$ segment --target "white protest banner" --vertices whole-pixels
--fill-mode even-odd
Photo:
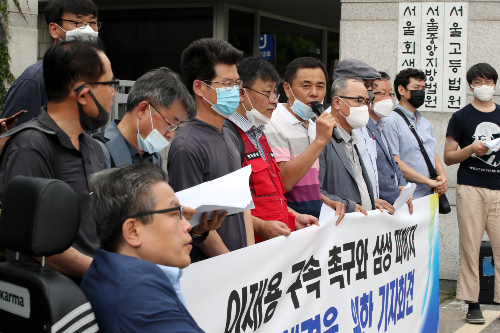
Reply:
[[[312,333],[355,332],[437,332],[439,315],[439,248],[438,195],[430,195],[414,201],[414,213],[410,216],[407,205],[399,208],[393,216],[386,212],[370,211],[368,216],[358,213],[347,214],[337,227],[333,220],[324,221],[319,228],[315,226],[294,232],[288,237],[281,237],[191,265],[184,270],[182,286],[189,310],[201,328],[210,333],[275,332],[292,333],[305,332]]]

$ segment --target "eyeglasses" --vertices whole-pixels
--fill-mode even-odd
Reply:
[[[131,216],[131,218],[137,218],[143,216],[155,214],[165,213],[178,210],[179,212],[179,219],[182,220],[184,213],[183,206],[179,205],[181,206],[174,207],[172,208],[155,211],[141,213]]]
[[[367,83],[363,83],[366,89],[369,90],[373,89],[373,84]]]
[[[118,91],[119,85],[119,80],[115,80],[113,81],[95,82],[86,82],[79,86],[73,89],[73,91],[76,91],[80,89],[84,86],[89,85],[108,85],[116,92]]]
[[[76,28],[79,28],[84,27],[88,25],[94,30],[96,31],[100,29],[102,24],[101,21],[95,20],[97,21],[90,21],[90,22],[83,20],[82,21],[78,20],[69,20],[60,18],[53,22],[62,21],[66,21],[75,24]]]
[[[242,88],[242,84],[243,84],[242,80],[238,80],[234,81],[235,80],[229,80],[225,82],[212,81],[208,80],[200,80],[203,82],[218,83],[223,85],[225,90],[231,90],[235,88],[235,86],[238,90]]]
[[[168,124],[167,131],[171,132],[176,130],[178,126],[175,124],[170,123],[170,122],[159,113],[159,111],[157,111],[155,107],[153,107],[150,103],[150,105],[153,109],[154,110],[160,115],[162,119],[164,119],[167,123]]]
[[[366,99],[357,97],[339,96],[337,97],[345,99],[357,100],[358,107],[361,106],[366,105],[368,106],[371,102],[371,100],[370,99]]]
[[[248,87],[243,87],[243,88],[251,90],[257,93],[267,97],[270,103],[273,103],[279,100],[280,94],[272,93],[269,95],[263,93]]]
[[[375,92],[374,95],[380,95],[382,97],[388,97],[392,98],[396,95],[393,93],[379,92]]]

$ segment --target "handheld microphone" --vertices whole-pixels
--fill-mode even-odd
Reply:
[[[324,107],[321,103],[317,101],[313,101],[311,104],[312,111],[319,117],[324,111],[325,113]],[[333,129],[332,136],[334,140],[338,143],[341,143],[343,140],[337,128],[335,126]]]

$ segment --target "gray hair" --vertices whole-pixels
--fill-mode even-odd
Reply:
[[[137,214],[147,212],[153,211],[157,204],[158,200],[151,187],[160,182],[167,182],[167,175],[161,168],[151,163],[137,163],[127,165],[117,168],[107,169],[92,175],[89,181],[89,187],[91,192],[91,211],[100,245],[105,250],[111,252],[116,252],[123,241],[122,231],[122,227],[125,220]],[[150,223],[153,219],[152,215],[146,215],[136,218],[145,224]]]
[[[339,77],[333,81],[331,88],[331,97],[333,100],[333,97],[345,94],[349,92],[348,82],[346,81],[351,80],[353,80],[358,82],[363,83],[362,79],[358,77],[352,77],[347,76],[343,77]]]
[[[180,76],[171,70],[165,67],[161,67],[150,71],[140,77],[135,83],[128,96],[127,103],[127,112],[132,111],[137,105],[143,101],[150,103],[156,108],[170,108],[174,102],[178,100],[185,106],[187,113],[187,118],[192,120],[196,115],[196,106],[194,100],[185,86],[182,82]]]

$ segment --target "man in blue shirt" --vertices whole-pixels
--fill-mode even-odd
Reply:
[[[435,192],[441,195],[447,191],[448,185],[443,166],[436,152],[436,140],[432,123],[423,117],[417,109],[424,104],[425,96],[425,83],[426,77],[423,71],[411,67],[398,73],[394,81],[394,88],[399,104],[396,108],[400,109],[414,127],[438,175],[436,180],[430,179],[430,173],[420,150],[418,142],[404,119],[398,113],[393,112],[385,119],[386,123],[384,129],[395,160],[398,164],[406,180],[418,184],[413,197],[417,199]]]
[[[96,251],[93,262],[82,280],[81,287],[92,306],[101,332],[181,332],[186,333],[203,332],[189,313],[179,282],[183,269],[191,263],[190,253],[192,248],[189,232],[191,227],[183,215],[183,209],[167,181],[167,175],[162,169],[151,163],[136,163],[103,171],[96,174],[90,180],[92,214],[96,223],[96,229],[101,248]]]

